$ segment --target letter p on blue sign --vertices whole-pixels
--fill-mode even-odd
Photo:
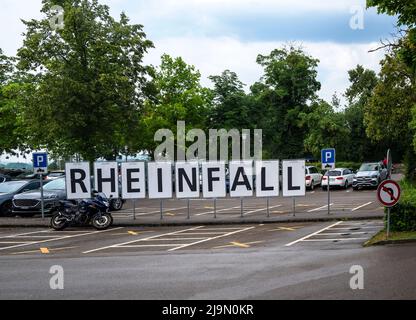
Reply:
[[[336,153],[335,149],[323,149],[321,153],[321,158],[323,169],[332,169],[335,167],[336,157]]]
[[[47,153],[43,152],[45,153],[33,153],[33,164],[34,172],[37,173],[45,173],[47,172],[48,164],[48,160]]]

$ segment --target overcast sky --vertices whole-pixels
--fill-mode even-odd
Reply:
[[[374,9],[365,10],[365,0],[161,0],[100,0],[110,6],[112,15],[117,17],[123,10],[130,18],[132,23],[139,23],[144,25],[148,38],[154,42],[156,48],[150,51],[145,60],[146,63],[157,65],[163,53],[183,57],[187,63],[195,65],[201,72],[203,85],[211,86],[208,76],[218,74],[227,69],[235,71],[243,82],[249,86],[259,79],[262,73],[262,68],[255,63],[258,54],[266,54],[288,42],[301,45],[307,53],[320,60],[319,69],[319,79],[322,84],[321,97],[329,101],[334,93],[342,94],[348,86],[348,78],[347,71],[359,64],[378,72],[383,52],[368,53],[368,50],[375,48],[381,39],[389,38],[394,29],[396,19],[385,15],[378,15]],[[25,29],[20,19],[40,18],[41,0],[0,0],[1,5],[0,18],[0,46],[7,55],[14,55],[22,43],[22,33]],[[357,6],[364,8],[364,29],[351,29],[350,21],[357,9]]]

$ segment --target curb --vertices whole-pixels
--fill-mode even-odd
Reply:
[[[416,239],[403,239],[399,240],[386,240],[380,241],[371,245],[372,246],[381,246],[386,245],[399,244],[416,243]]]
[[[307,218],[292,218],[276,220],[263,219],[243,220],[221,221],[222,220],[212,221],[189,221],[167,222],[159,221],[161,222],[142,222],[144,223],[136,222],[115,222],[112,227],[161,227],[184,226],[207,225],[235,225],[258,224],[270,224],[293,223],[320,222],[352,221],[373,220],[378,220],[384,218],[384,215],[375,216],[373,215],[367,217],[363,216],[359,217],[349,217],[345,216],[335,217]],[[5,224],[0,224],[0,228],[38,228],[49,227],[49,219],[44,222],[27,223]]]

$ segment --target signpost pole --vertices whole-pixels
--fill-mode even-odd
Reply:
[[[136,220],[136,201],[134,198],[133,203],[133,220]]]
[[[267,198],[267,217],[270,218],[270,205],[269,200],[271,199]]]
[[[330,181],[329,170],[327,172],[328,174],[327,179],[328,183],[327,187],[328,201],[328,215],[330,215]]]
[[[242,219],[244,215],[243,212],[243,198],[241,198],[241,217]]]
[[[43,182],[43,176],[44,175],[40,174],[40,182],[41,198],[41,209],[42,219],[46,218],[45,217],[44,206],[44,199]]]
[[[293,216],[296,217],[296,199],[297,198],[293,197]]]
[[[391,213],[391,209],[392,208],[388,207],[387,212],[387,240],[390,236],[390,221]]]
[[[218,199],[214,198],[214,219],[218,218],[217,217],[217,200]]]
[[[189,221],[190,217],[190,201],[188,198],[187,203],[187,218]]]
[[[160,219],[163,220],[163,200],[160,200]]]

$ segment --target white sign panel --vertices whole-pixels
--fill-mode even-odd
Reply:
[[[172,198],[173,194],[172,167],[172,162],[153,162],[148,164],[148,179],[149,199],[161,199]]]
[[[145,170],[145,162],[123,162],[121,165],[122,187],[122,199],[142,199],[146,197]]]
[[[225,162],[203,162],[202,165],[202,173],[203,195],[204,198],[222,198],[226,197],[226,183]]]
[[[118,170],[118,166],[117,162],[98,162],[94,164],[94,190],[104,193],[108,198],[112,197],[113,198],[119,198],[119,187]]]
[[[306,195],[305,178],[305,160],[288,160],[283,162],[283,197],[293,197],[304,196]]]
[[[176,173],[175,177],[176,187],[175,189],[176,193],[176,197],[180,199],[187,198],[198,198],[200,195],[199,166],[198,162],[176,162]]]
[[[280,182],[279,175],[279,161],[256,161],[256,197],[278,197],[279,195]]]
[[[65,170],[66,178],[66,184],[67,200],[73,200],[91,198],[91,187],[90,168],[90,164],[87,162],[82,162],[78,163],[66,163]]]
[[[253,165],[252,161],[233,161],[229,163],[230,175],[230,181],[229,179],[230,187],[230,197],[248,197],[253,196]]]

